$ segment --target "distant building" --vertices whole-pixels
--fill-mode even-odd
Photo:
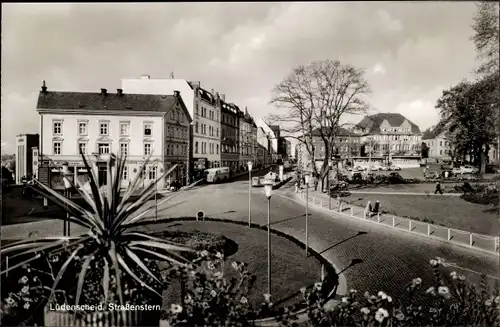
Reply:
[[[27,177],[30,175],[37,175],[37,172],[33,170],[33,165],[37,164],[38,158],[33,156],[33,149],[38,148],[40,139],[39,134],[21,134],[16,136],[15,175],[15,183],[20,184],[23,177]]]
[[[451,142],[447,139],[445,131],[432,130],[434,131],[428,131],[424,132],[422,138],[422,142],[426,144],[429,148],[429,152],[428,157],[438,160],[451,160]]]
[[[279,136],[274,132],[279,132],[279,125],[277,130],[275,126],[273,130],[261,117],[256,123],[259,128],[260,126],[261,132],[258,131],[258,137],[259,143],[264,145],[265,141],[264,138],[267,138],[267,143],[266,148],[271,156],[271,163],[276,164],[280,156],[278,155],[279,149],[279,143],[278,145]]]
[[[126,155],[127,159],[121,186],[126,187],[137,175],[146,158],[150,156],[150,164],[146,169],[143,186],[145,187],[174,165],[179,165],[168,178],[180,181],[184,179],[189,158],[190,138],[188,127],[192,121],[178,90],[173,95],[128,94],[119,89],[114,93],[108,93],[106,89],[101,89],[101,93],[83,92],[70,92],[48,91],[44,83],[38,98],[37,110],[40,119],[41,135],[39,153],[42,160],[42,170],[49,185],[56,189],[64,187],[61,173],[63,165],[67,163],[73,173],[84,183],[88,178],[88,173],[85,169],[80,152],[87,156],[90,164],[97,168],[99,184],[103,185],[107,183],[106,161],[109,154]],[[159,181],[159,188],[163,187],[165,181]]]
[[[241,112],[238,106],[232,103],[228,103],[219,98],[218,101],[220,101],[222,119],[221,120],[221,148],[222,146],[221,157],[222,167],[228,167],[233,171],[239,171],[241,167],[239,164],[239,136],[240,122],[239,117]]]
[[[240,112],[239,117],[239,165],[246,169],[249,161],[256,163],[257,140],[257,127],[254,120],[248,112],[247,108],[245,106],[245,112]]]

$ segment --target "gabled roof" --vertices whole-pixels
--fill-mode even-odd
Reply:
[[[179,98],[174,95],[163,95],[115,93],[108,93],[105,95],[101,93],[83,92],[71,92],[49,91],[45,92],[41,91],[38,98],[37,109],[67,110],[90,111],[126,111],[135,112],[139,111],[146,112],[156,112],[160,113],[169,111],[178,101],[184,109],[188,117],[190,117],[181,98]]]
[[[385,119],[390,125],[394,127],[398,127],[402,125],[406,119],[411,126],[411,132],[417,134],[421,133],[419,127],[408,119],[402,115],[398,113],[379,113],[374,115],[366,116],[355,126],[364,129],[369,128],[369,134],[375,134],[380,133],[380,126]]]
[[[443,128],[437,127],[435,129],[429,130],[424,131],[422,138],[422,140],[425,140],[434,139],[440,136],[445,131]]]
[[[229,112],[235,115],[239,115],[240,111],[239,107],[232,103],[228,103],[221,100],[221,106],[222,110],[228,111]]]

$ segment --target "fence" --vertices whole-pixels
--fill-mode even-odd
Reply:
[[[368,213],[366,209],[351,205],[343,201],[338,197],[335,199],[331,199],[332,206],[331,211],[348,217],[360,219],[383,225],[387,227],[396,229],[460,245],[494,254],[499,255],[500,245],[500,237],[489,236],[465,231],[406,218],[395,216],[396,215],[374,214]],[[328,200],[311,196],[309,196],[309,203],[330,211]],[[299,197],[306,201],[306,192],[299,190]]]

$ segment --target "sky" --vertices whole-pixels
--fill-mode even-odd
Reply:
[[[200,81],[202,87],[226,94],[226,100],[248,110],[255,118],[264,117],[276,110],[269,104],[272,89],[298,65],[306,65],[314,60],[331,59],[363,69],[373,91],[367,98],[374,112],[399,112],[424,129],[436,124],[439,112],[433,107],[443,91],[465,78],[471,79],[478,63],[473,43],[470,39],[475,6],[474,2],[324,2],[197,3],[156,3],[2,4],[2,52],[1,127],[2,153],[14,153],[16,134],[38,132],[37,97],[44,79],[49,90],[99,92],[102,87],[111,92],[120,87],[122,78],[137,78],[146,73],[153,78],[168,78],[173,71],[175,78]]]

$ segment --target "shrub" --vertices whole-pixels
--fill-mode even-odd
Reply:
[[[482,277],[479,289],[472,285],[466,284],[465,277],[454,272],[450,273],[450,278],[444,278],[439,271],[441,258],[430,260],[434,275],[434,282],[424,287],[420,278],[415,278],[407,286],[408,301],[404,302],[393,298],[381,290],[377,295],[350,290],[337,305],[331,300],[335,294],[331,295],[324,282],[319,282],[309,289],[304,287],[300,290],[309,320],[311,326],[477,326],[500,326],[500,292],[497,285],[492,293],[487,289],[485,277]],[[269,295],[264,295],[264,300],[260,307],[251,307],[245,296],[249,290],[248,286],[240,286],[242,281],[250,281],[244,264],[235,262],[232,267],[240,272],[240,283],[235,280],[228,282],[213,261],[207,261],[208,271],[189,272],[177,267],[177,273],[184,276],[187,288],[180,304],[173,304],[165,316],[171,326],[250,326],[255,318],[272,315],[285,326],[293,324],[298,315],[289,309],[277,309],[273,304]]]
[[[466,194],[461,196],[462,199],[469,202],[479,204],[495,206],[498,206],[499,202],[499,198],[498,193],[476,193],[474,194]]]

